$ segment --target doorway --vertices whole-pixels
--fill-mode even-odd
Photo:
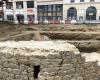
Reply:
[[[17,17],[18,22],[20,23],[24,23],[24,15],[20,14],[18,14]]]
[[[91,6],[92,7],[87,8],[86,13],[86,20],[96,20],[97,9],[95,7]]]
[[[74,7],[72,7],[68,9],[67,16],[68,20],[76,20],[77,18],[77,9]]]
[[[40,71],[40,65],[36,65],[38,66],[34,66],[34,79],[38,79],[38,75]]]

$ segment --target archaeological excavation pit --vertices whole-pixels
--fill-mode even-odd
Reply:
[[[37,80],[35,79],[42,80],[99,80],[100,78],[100,61],[98,57],[99,65],[98,62],[95,60],[89,59],[89,54],[88,55],[86,54],[82,55],[79,51],[74,45],[70,44],[66,41],[17,41],[19,42],[11,41],[8,41],[4,42],[0,42],[0,75],[0,80],[9,80],[7,79],[14,80]],[[92,54],[91,53],[91,58],[93,58]],[[11,44],[13,45],[8,45]],[[86,57],[87,55],[88,57]],[[96,58],[96,56],[94,57]]]

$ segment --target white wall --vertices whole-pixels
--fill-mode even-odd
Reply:
[[[34,1],[32,0],[11,0],[9,1],[13,2],[13,9],[8,9],[10,10],[6,9],[6,6],[4,6],[4,14],[6,21],[7,19],[7,17],[5,16],[9,15],[13,15],[14,17],[14,18],[15,23],[19,23],[17,21],[17,19],[16,15],[19,14],[23,14],[24,16],[24,22],[28,23],[27,22],[28,18],[27,20],[27,15],[31,13],[27,12],[27,5],[26,1]],[[35,4],[34,2],[34,8],[30,8],[34,11],[30,14],[34,15],[33,14],[35,15],[35,19],[37,19],[37,8],[36,10],[37,7],[36,0],[34,0]],[[23,1],[23,8],[21,9],[16,9],[16,1]]]
[[[100,2],[100,0],[95,0],[96,2]]]
[[[2,10],[2,7],[0,7],[0,10]]]
[[[70,0],[63,0],[63,2],[64,4],[69,3],[70,3]],[[80,0],[75,0],[75,3],[81,3]],[[84,0],[84,4],[86,2],[90,2],[90,0]],[[100,0],[95,0],[95,2],[100,2]]]

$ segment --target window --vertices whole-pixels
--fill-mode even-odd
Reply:
[[[100,21],[100,17],[99,15],[99,19]]]
[[[12,2],[7,2],[6,5],[6,9],[12,9]]]
[[[24,19],[24,15],[22,14],[17,14],[16,16],[19,23],[23,23]]]
[[[53,5],[53,11],[56,11],[56,5]]]
[[[74,7],[72,7],[68,9],[68,11],[67,16],[68,20],[72,20],[75,19],[76,21],[77,17],[77,9]]]
[[[57,11],[62,11],[62,5],[57,5]]]
[[[27,15],[28,19],[28,21],[34,21],[34,15]]]
[[[16,8],[18,9],[22,9],[23,7],[23,2],[21,1],[17,2],[16,3]]]
[[[7,20],[9,21],[13,21],[14,19],[13,15],[7,15]]]
[[[84,0],[80,0],[80,2],[84,2]]]
[[[86,19],[89,20],[96,20],[97,9],[93,6],[89,7],[88,7],[86,11]]]
[[[43,11],[47,12],[48,10],[48,6],[46,5],[43,6]]]
[[[76,1],[74,0],[69,1],[72,3],[73,3]]]
[[[43,12],[44,10],[43,11],[43,6],[38,6],[38,10],[39,12]]]
[[[90,0],[90,2],[94,2],[94,0]]]
[[[83,21],[81,20],[83,20],[83,16],[79,16],[79,20]]]
[[[62,15],[63,9],[63,5],[59,4],[55,5],[39,5],[38,8],[38,20],[40,21],[41,20],[42,21],[47,19],[49,21],[57,19],[56,20],[62,19],[63,13]]]
[[[48,11],[52,11],[52,5],[48,5]]]
[[[34,8],[34,1],[27,1],[27,8]]]

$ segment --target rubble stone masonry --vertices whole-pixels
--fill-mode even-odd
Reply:
[[[42,56],[36,55],[38,56],[29,55],[31,56],[23,55],[15,54],[15,55],[7,53],[0,53],[0,80],[35,80],[34,77],[35,79],[37,74],[38,76],[36,77],[40,80],[100,80],[100,68],[97,64],[97,62],[87,62],[85,61],[85,57],[81,56],[81,54],[74,54],[73,52],[69,51],[59,51],[59,54],[50,54],[47,56]],[[37,71],[38,71],[40,70],[40,71],[38,74]],[[34,70],[35,69],[36,69],[38,70]],[[33,72],[35,71],[35,73]]]

